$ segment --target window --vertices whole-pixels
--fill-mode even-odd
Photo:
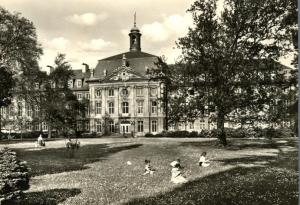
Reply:
[[[78,80],[77,81],[77,87],[82,87],[82,80],[80,79]]]
[[[25,124],[25,126],[27,130],[31,130],[32,129],[32,125],[31,122],[27,121]]]
[[[80,93],[77,94],[77,99],[80,100],[82,99],[82,94]]]
[[[143,88],[137,88],[136,91],[136,95],[139,96],[143,96]]]
[[[200,128],[201,130],[206,128],[205,124],[205,120],[203,118],[201,119],[200,120]]]
[[[73,88],[73,80],[69,80],[68,82],[68,86],[69,88]]]
[[[96,121],[96,132],[99,132],[97,133],[102,132],[102,130],[101,121],[97,120],[99,121]]]
[[[151,104],[151,113],[157,113],[157,102],[156,101],[152,101]]]
[[[35,89],[39,89],[39,83],[35,83]]]
[[[194,129],[194,122],[190,122],[190,129]]]
[[[86,99],[90,99],[90,94],[88,93],[86,93],[85,96]]]
[[[112,134],[115,130],[115,128],[114,130],[115,126],[113,121],[110,121],[109,124],[109,130]]]
[[[114,96],[114,90],[113,89],[109,89],[109,94],[107,95],[111,97]]]
[[[157,89],[155,88],[151,88],[150,91],[150,95],[152,96],[156,96],[157,94]]]
[[[39,113],[39,111],[40,111],[38,106],[35,106],[34,112],[33,113],[33,117],[38,117]]]
[[[108,105],[109,110],[109,114],[113,114],[114,112],[114,102],[109,102]]]
[[[2,116],[6,115],[5,114],[5,108],[3,106],[0,110]]]
[[[96,102],[95,104],[96,110],[96,114],[101,114],[102,111],[101,106],[101,102]]]
[[[85,130],[88,131],[90,130],[90,123],[91,122],[87,121],[85,123]]]
[[[139,101],[137,102],[138,106],[137,109],[138,107],[137,113],[143,113],[143,101]]]
[[[35,131],[39,131],[40,130],[40,126],[39,123],[35,123],[37,124],[34,124],[34,129]]]
[[[129,113],[129,103],[127,102],[122,102],[122,113]]]
[[[90,105],[88,103],[86,106],[85,115],[88,116],[90,115]]]
[[[42,130],[48,130],[48,126],[47,126],[46,122],[42,122]]]
[[[18,115],[19,117],[22,116],[22,111],[23,107],[21,103],[18,103]]]
[[[137,121],[138,127],[138,132],[143,132],[143,121]]]
[[[83,122],[79,121],[77,123],[77,131],[82,131],[82,123]]]
[[[151,126],[152,132],[157,132],[157,121],[156,120],[152,120],[151,122]]]
[[[32,109],[30,105],[28,104],[26,109],[27,111],[27,115],[28,117],[32,117]]]
[[[101,97],[101,91],[102,90],[98,89],[96,91],[96,97]]]

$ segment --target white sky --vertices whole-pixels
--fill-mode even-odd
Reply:
[[[42,45],[44,52],[39,65],[45,70],[46,65],[52,65],[55,57],[58,53],[65,53],[74,70],[75,69],[80,69],[83,62],[89,64],[92,68],[96,66],[97,60],[129,50],[129,39],[128,34],[133,24],[133,15],[136,10],[137,14],[137,25],[140,29],[142,33],[142,39],[141,46],[143,51],[159,56],[163,55],[167,57],[168,63],[173,63],[176,58],[180,53],[180,50],[176,49],[175,41],[186,34],[188,28],[192,23],[191,16],[185,12],[195,0],[88,0],[0,0],[0,5],[10,11],[20,12],[25,17],[32,20],[37,30],[38,40]],[[289,66],[289,59],[284,59],[280,62]]]

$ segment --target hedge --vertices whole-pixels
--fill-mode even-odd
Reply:
[[[259,128],[251,129],[239,129],[225,128],[226,137],[229,138],[280,138],[293,137],[297,136],[293,133],[291,129],[281,129],[267,128],[263,129]],[[156,134],[147,133],[144,137],[160,138],[164,137],[173,138],[217,138],[219,130],[215,129],[213,130],[203,130],[199,133],[195,131],[190,132],[186,131],[164,131],[160,133]]]
[[[29,189],[29,181],[30,177],[29,174],[29,170],[26,165],[26,162],[22,162],[17,159],[15,152],[7,148],[2,148],[4,149],[0,149],[0,205],[13,204],[18,202],[22,199],[23,193],[22,191]]]

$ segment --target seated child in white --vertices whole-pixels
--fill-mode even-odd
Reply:
[[[206,157],[207,153],[205,152],[203,152],[200,157],[199,162],[199,166],[206,167],[207,167],[211,164],[209,164],[209,160],[206,160]]]
[[[37,139],[37,144],[40,146],[45,146],[45,142],[41,134],[40,134],[38,138]]]
[[[182,168],[178,162],[175,161],[171,163],[172,168],[171,173],[171,182],[176,183],[174,184],[179,184],[188,182],[188,180],[182,175],[181,168]]]
[[[147,160],[146,158],[145,163],[145,173],[144,171],[143,175],[150,174],[152,175],[154,173],[155,169],[152,168],[150,164],[150,160]]]

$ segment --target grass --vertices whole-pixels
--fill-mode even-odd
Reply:
[[[24,204],[90,204],[154,204],[161,205],[165,204],[218,205],[287,205],[296,205],[298,201],[298,144],[296,139],[256,140],[243,140],[235,139],[230,140],[230,146],[223,148],[216,147],[214,141],[201,139],[140,139],[89,139],[81,140],[83,146],[78,150],[71,151],[66,149],[62,141],[48,142],[46,149],[32,149],[29,144],[9,144],[4,146],[10,146],[17,150],[18,155],[22,160],[26,160],[32,171],[31,188],[25,195]],[[177,158],[181,159],[185,174],[190,182],[183,185],[175,185],[170,182],[170,162]],[[212,162],[209,168],[201,168],[196,165],[202,151],[208,152],[208,157]],[[150,159],[153,167],[157,169],[153,176],[142,176],[145,158]],[[133,165],[127,165],[126,161],[130,161]]]

